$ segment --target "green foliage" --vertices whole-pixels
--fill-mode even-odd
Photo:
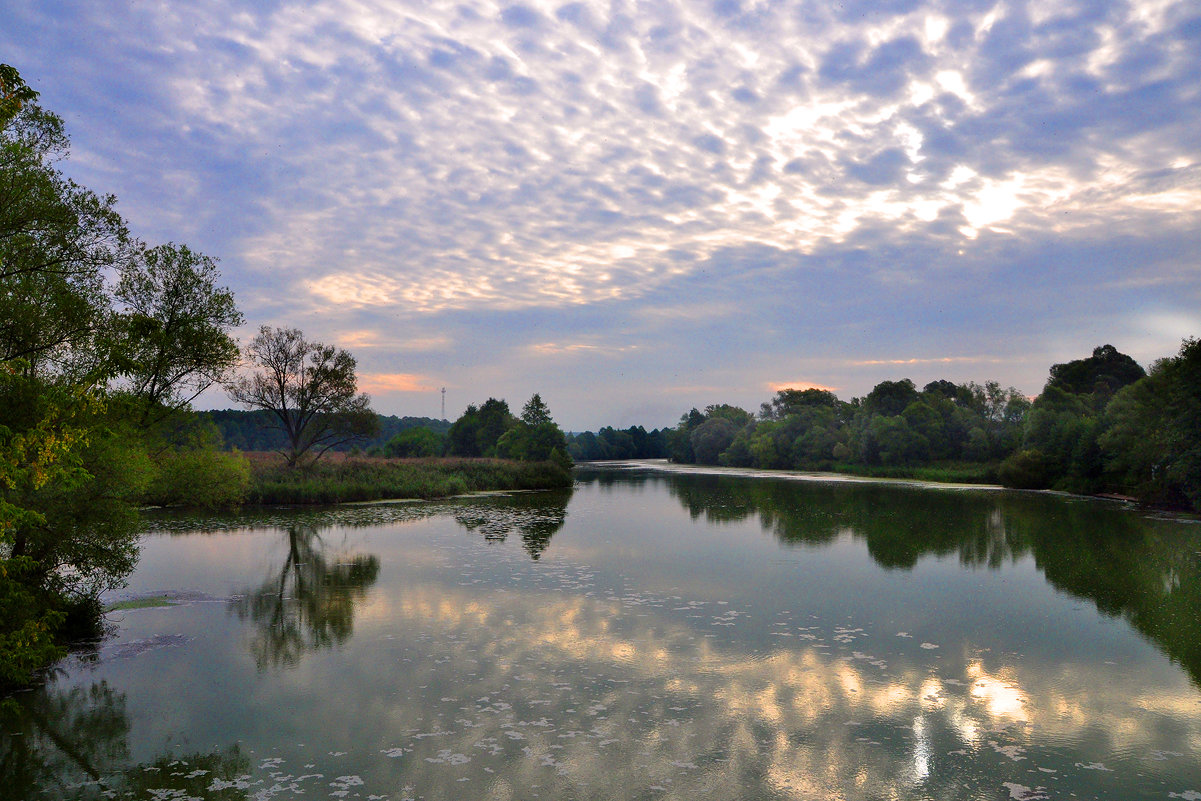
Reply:
[[[276,418],[271,412],[262,410],[227,410],[198,412],[197,416],[212,423],[220,433],[221,447],[249,452],[281,451],[287,446],[286,434],[275,425]],[[358,445],[368,452],[383,456],[383,448],[397,435],[412,428],[421,427],[429,429],[441,438],[450,430],[451,422],[424,417],[377,415],[378,433],[355,441],[336,445],[330,448],[330,452],[348,452]]]
[[[36,105],[36,97],[10,65],[0,65],[0,566],[0,606],[0,685],[29,680],[30,667],[45,664],[72,633],[96,631],[99,619],[98,593],[121,584],[137,559],[137,506],[156,471],[149,452],[166,448],[169,432],[150,425],[186,408],[188,399],[233,362],[228,328],[241,322],[228,291],[216,289],[214,263],[182,246],[145,247],[132,241],[112,197],[98,195],[66,178],[58,166],[69,150],[62,119]],[[122,277],[115,291],[105,281],[113,271]]]
[[[6,64],[0,64],[0,127],[6,125],[21,109],[26,103],[32,103],[40,94],[28,86],[15,68]]]
[[[442,456],[446,446],[446,435],[432,430],[423,426],[419,426],[402,431],[392,438],[382,449],[382,455],[389,457],[406,458]]]
[[[545,423],[553,422],[548,407],[542,400],[539,394],[535,393],[523,407],[521,418],[522,422],[531,427],[535,427]]]
[[[1201,359],[1201,346],[1188,339],[1177,357],[1160,361],[1145,379],[1138,364],[1109,345],[1097,347],[1089,358],[1054,366],[1043,394],[1033,403],[1016,389],[995,382],[956,384],[947,380],[930,381],[919,393],[911,379],[881,382],[865,397],[846,404],[824,389],[782,390],[761,406],[759,420],[743,424],[745,412],[726,405],[690,410],[664,438],[672,460],[774,469],[837,470],[867,475],[973,482],[998,478],[1010,487],[1049,488],[1088,493],[1110,490],[1132,493],[1149,501],[1201,508]],[[572,444],[580,452],[602,451],[599,438],[581,435]]]
[[[577,461],[667,458],[668,454],[666,431],[658,429],[648,432],[641,426],[633,426],[627,429],[619,430],[607,426],[596,432],[585,432],[567,436],[569,455]]]
[[[1004,460],[998,468],[998,475],[1002,484],[1007,487],[1022,489],[1045,489],[1051,486],[1052,475],[1048,460],[1041,450],[1027,449],[1016,452]]]
[[[914,384],[909,378],[898,381],[883,381],[876,385],[873,389],[863,400],[863,408],[869,412],[879,415],[889,417],[899,415],[919,397]]]
[[[447,452],[451,455],[467,457],[491,457],[529,462],[549,461],[556,450],[569,468],[568,443],[564,434],[553,421],[549,408],[536,393],[525,405],[521,419],[512,416],[506,401],[490,398],[480,407],[469,405],[463,416],[452,425],[447,437]]]
[[[1073,492],[1095,492],[1104,488],[1107,482],[1100,442],[1107,424],[1103,412],[1114,393],[1140,379],[1145,373],[1130,357],[1120,353],[1109,344],[1095,349],[1089,358],[1052,366],[1047,384],[1042,394],[1029,409],[1021,447],[1039,451],[1044,455],[1047,486]]]
[[[536,462],[550,460],[556,450],[568,463],[566,438],[563,433],[553,421],[547,421],[533,427],[523,422],[508,431],[498,440],[496,451],[499,458]]]
[[[760,418],[767,420],[781,420],[806,408],[821,406],[837,409],[841,403],[835,395],[831,392],[814,388],[800,390],[787,388],[778,391],[772,400],[761,405]]]
[[[1054,387],[1072,395],[1087,397],[1089,404],[1094,411],[1101,411],[1118,390],[1144,377],[1146,372],[1131,357],[1116,350],[1111,344],[1096,347],[1090,357],[1061,364],[1055,364],[1051,367],[1047,388]]]
[[[462,416],[452,424],[447,436],[447,446],[446,451],[448,455],[468,458],[482,456],[482,451],[479,445],[481,421],[478,407],[472,404],[467,407]]]
[[[94,609],[91,599],[120,583],[136,561],[136,510],[133,503],[149,475],[149,460],[136,442],[129,444],[106,425],[103,406],[89,393],[44,382],[9,364],[0,366],[0,438],[0,603],[0,687],[30,681],[30,671],[60,654],[59,642],[80,615]]]
[[[675,462],[688,463],[718,464],[721,455],[733,442],[740,430],[754,422],[753,416],[745,410],[728,404],[709,405],[703,413],[694,408],[688,414],[683,416],[676,428],[668,431],[664,437],[669,457]]]
[[[214,260],[185,246],[171,243],[151,248],[139,247],[133,258],[123,264],[114,297],[125,307],[119,319],[122,332],[120,372],[130,381],[132,394],[143,401],[141,420],[159,419],[189,403],[213,383],[224,379],[238,362],[238,346],[228,331],[244,322],[230,290],[216,286],[219,275]]]
[[[570,473],[571,469],[574,465],[569,453],[558,447],[554,447],[549,456],[549,461],[563,471]]]
[[[719,455],[731,445],[740,428],[739,424],[728,418],[721,416],[715,416],[708,419],[689,433],[689,438],[695,461],[701,464],[717,464]]]
[[[1177,356],[1159,360],[1146,377],[1118,392],[1105,410],[1104,420],[1106,429],[1099,437],[1099,446],[1108,476],[1119,486],[1128,488],[1140,497],[1162,503],[1187,506],[1201,512],[1201,340],[1185,339]]]
[[[246,500],[250,485],[250,467],[246,458],[239,452],[224,452],[208,448],[166,451],[157,458],[157,473],[151,481],[144,497],[146,503],[163,506],[184,506],[211,510],[234,508]]]
[[[545,489],[571,486],[573,480],[569,468],[555,461],[551,459],[543,462],[523,462],[482,458],[460,459],[392,460],[368,457],[324,460],[299,470],[289,468],[284,464],[260,460],[252,463],[252,478],[247,501],[259,504],[320,504],[404,498],[437,498],[478,491]]]
[[[506,401],[490,398],[481,406],[469,405],[463,415],[452,425],[448,434],[446,451],[448,455],[464,457],[496,457],[498,443],[505,433],[518,425],[520,421],[511,414]],[[539,403],[545,410],[545,406],[538,397]],[[533,413],[539,414],[541,409]]]
[[[479,427],[477,433],[477,448],[480,455],[487,457],[495,457],[497,444],[503,434],[515,425],[517,421],[510,412],[507,401],[490,398],[479,408]]]
[[[104,375],[111,361],[106,339],[109,300],[104,290],[104,272],[118,265],[127,253],[129,235],[111,196],[101,197],[67,179],[55,164],[67,154],[68,144],[61,119],[31,102],[13,68],[4,66],[5,111],[0,122],[0,360],[24,359],[24,369],[31,374],[55,373],[77,377]]]
[[[10,688],[27,684],[38,669],[62,656],[65,652],[57,642],[56,635],[65,617],[63,612],[53,607],[48,599],[35,591],[36,564],[28,557],[0,558],[0,694]]]
[[[669,456],[672,461],[680,463],[692,463],[696,461],[691,442],[691,432],[705,422],[706,416],[694,407],[686,414],[682,416],[678,425],[674,428],[668,431],[665,437]]]

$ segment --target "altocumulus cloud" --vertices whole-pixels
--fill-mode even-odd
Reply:
[[[38,3],[11,9],[0,37],[5,54],[66,118],[76,147],[69,169],[89,186],[116,193],[139,234],[186,240],[219,257],[251,320],[301,324],[319,338],[369,345],[358,355],[382,391],[495,380],[480,391],[519,396],[541,388],[579,428],[623,421],[583,411],[599,402],[591,378],[622,385],[630,409],[651,410],[649,383],[668,373],[670,386],[730,387],[721,398],[672,397],[655,415],[687,402],[735,401],[756,407],[763,387],[782,376],[862,393],[890,367],[982,380],[993,376],[1036,392],[1050,360],[1073,358],[1107,338],[1144,360],[1172,352],[1182,335],[1201,332],[1197,253],[1201,213],[1201,16],[1190,2],[967,2],[470,3],[351,0],[259,3],[227,1],[159,4]],[[580,372],[560,378],[567,357],[579,360]],[[431,343],[389,350],[387,342]]]

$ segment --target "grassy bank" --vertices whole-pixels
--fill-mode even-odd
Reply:
[[[874,466],[858,464],[835,464],[829,469],[833,472],[876,478],[911,479],[935,482],[969,484],[998,484],[997,463],[957,462],[944,462],[926,465],[904,466]]]
[[[431,458],[417,459],[399,459],[328,454],[315,464],[290,470],[276,454],[247,454],[251,469],[251,480],[245,502],[253,504],[318,504],[403,498],[431,499],[478,491],[549,489],[571,486],[571,472],[554,462],[522,462],[494,459]]]

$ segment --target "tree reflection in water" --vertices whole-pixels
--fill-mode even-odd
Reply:
[[[538,560],[549,545],[551,538],[565,525],[568,503],[573,492],[569,489],[560,491],[545,491],[499,496],[490,504],[465,507],[455,512],[455,521],[471,532],[479,532],[488,542],[504,542],[512,531],[516,531],[521,538],[523,547],[532,560]]]
[[[287,528],[287,555],[281,567],[257,589],[249,589],[230,601],[230,608],[240,619],[252,621],[254,629],[250,646],[258,668],[297,665],[305,652],[332,647],[345,641],[351,636],[356,608],[378,576],[380,564],[377,556],[360,554],[328,556],[317,527],[298,524]]]
[[[871,483],[824,483],[712,475],[656,475],[693,518],[719,523],[756,518],[784,544],[822,546],[845,536],[863,541],[874,562],[888,569],[911,570],[923,556],[956,556],[964,566],[995,569],[1030,555],[1055,588],[1091,602],[1104,614],[1123,617],[1189,672],[1195,684],[1201,685],[1201,555],[1190,528],[1105,502],[1046,494],[968,490],[938,490]]]
[[[130,726],[124,693],[115,692],[104,682],[62,689],[49,682],[43,687],[0,701],[0,794],[6,799],[40,798],[85,801],[96,799],[202,798],[212,801],[237,801],[247,796],[238,779],[249,773],[249,759],[235,746],[206,753],[165,752],[149,762],[131,762],[128,741]]]

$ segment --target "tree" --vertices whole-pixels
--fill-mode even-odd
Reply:
[[[552,420],[533,426],[522,423],[504,433],[497,442],[496,455],[501,458],[512,459],[523,461],[543,461],[550,460],[556,450],[565,457],[569,451],[565,436],[559,427]]]
[[[863,399],[863,407],[868,411],[874,414],[888,416],[900,415],[908,405],[917,399],[918,395],[913,381],[907,378],[899,381],[883,381],[876,385],[870,393]]]
[[[1138,380],[1146,375],[1142,367],[1129,356],[1118,351],[1111,344],[1096,347],[1089,358],[1051,365],[1047,388],[1054,387],[1075,395],[1091,395],[1093,409],[1100,412],[1118,390]]]
[[[372,434],[379,425],[367,394],[357,394],[356,361],[348,351],[319,343],[307,341],[299,329],[263,327],[247,347],[244,355],[254,371],[226,386],[231,399],[246,406],[269,411],[275,416],[275,427],[286,433],[287,445],[282,452],[289,466],[295,466],[312,451],[314,461],[332,447]]]
[[[480,454],[486,457],[493,457],[497,455],[497,444],[504,433],[516,425],[517,421],[513,416],[506,401],[493,398],[489,398],[479,409],[480,426],[477,435],[477,445]]]
[[[447,453],[452,456],[469,457],[477,457],[481,455],[479,444],[480,416],[478,407],[470,403],[462,416],[452,424],[447,436]]]
[[[15,68],[6,64],[0,64],[0,126],[4,125],[17,114],[26,103],[31,103],[37,99],[38,93],[27,85]]]
[[[837,409],[841,401],[830,391],[812,388],[802,390],[787,388],[778,390],[774,398],[769,402],[761,404],[760,411],[760,417],[765,420],[782,420],[787,416],[795,413],[804,408],[815,406],[826,406]]]
[[[695,457],[691,442],[691,432],[706,421],[706,416],[694,407],[687,414],[682,415],[677,426],[666,433],[666,441],[670,460],[679,463],[695,463]]]
[[[382,450],[385,456],[402,458],[429,457],[440,456],[444,449],[446,436],[423,426],[407,429],[397,434],[385,444]]]
[[[548,406],[543,402],[539,394],[535,393],[523,407],[521,418],[522,422],[530,426],[537,426],[544,423],[553,422],[550,413]]]
[[[452,426],[448,433],[447,450],[449,455],[468,457],[497,457],[497,445],[502,436],[520,422],[510,413],[507,401],[490,398],[481,406],[469,405],[462,416]]]
[[[122,266],[115,296],[126,307],[121,318],[122,339],[120,372],[130,380],[132,394],[141,402],[140,421],[143,425],[162,418],[185,406],[213,383],[224,380],[237,364],[239,353],[237,343],[227,332],[244,322],[229,289],[217,286],[219,274],[214,260],[185,246],[170,243],[151,248],[140,247],[133,258]]]
[[[496,456],[524,461],[549,461],[555,453],[560,455],[556,458],[570,468],[569,447],[565,435],[552,418],[549,409],[537,393],[523,407],[522,417],[499,437],[495,446]]]
[[[24,359],[23,368],[28,374],[71,373],[96,379],[107,355],[96,343],[109,319],[109,300],[104,287],[103,272],[120,264],[128,253],[129,236],[123,221],[114,209],[115,197],[97,195],[64,177],[55,163],[65,157],[69,144],[61,119],[31,102],[34,96],[11,67],[0,65],[0,360]]]
[[[731,445],[740,429],[739,425],[729,418],[720,416],[713,416],[697,427],[690,433],[690,441],[695,461],[700,464],[717,464],[719,455]]]
[[[1148,376],[1120,390],[1105,409],[1106,431],[1098,438],[1106,469],[1119,488],[1145,500],[1190,506],[1201,511],[1201,340],[1185,339],[1177,356],[1158,360]]]
[[[155,405],[187,403],[186,387],[202,384],[237,354],[224,329],[241,322],[227,290],[215,290],[210,261],[169,245],[168,250],[135,248],[111,196],[98,195],[66,178],[56,164],[67,155],[68,141],[61,118],[35,105],[36,96],[12,67],[0,64],[0,685],[29,680],[29,670],[50,660],[64,640],[100,631],[99,593],[120,585],[138,559],[138,512],[156,470],[147,450],[148,434],[133,412],[132,393],[115,391],[113,381],[124,376]],[[166,274],[191,278],[188,292],[176,281],[159,280],[146,261],[183,252],[187,257]],[[164,322],[198,312],[208,314],[209,328],[165,327]],[[115,314],[113,289],[106,279],[114,270],[122,275],[121,294],[130,314]],[[195,482],[198,457],[175,472]]]

